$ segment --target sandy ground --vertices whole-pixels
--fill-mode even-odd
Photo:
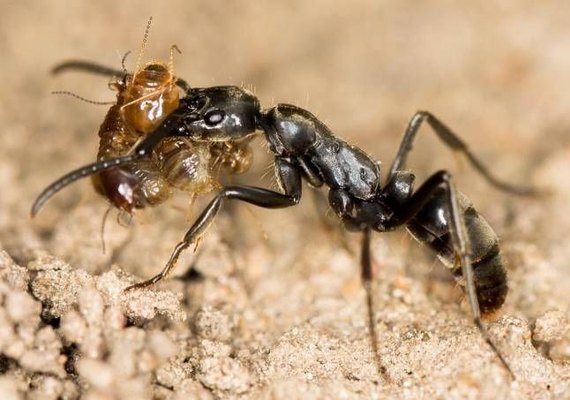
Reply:
[[[570,336],[568,325],[570,282],[570,215],[566,199],[570,196],[570,113],[570,2],[492,1],[469,5],[453,1],[355,1],[342,4],[323,1],[254,2],[248,1],[89,2],[0,0],[1,107],[0,115],[0,398],[120,399],[258,398],[285,399],[419,398],[526,399],[570,398]],[[48,72],[54,64],[75,57],[118,67],[126,50],[138,51],[148,16],[154,16],[147,57],[165,58],[172,43],[184,52],[175,59],[176,72],[195,86],[237,84],[253,89],[265,107],[281,102],[295,103],[314,112],[340,136],[364,148],[387,168],[410,116],[418,109],[430,109],[458,132],[498,175],[508,180],[550,188],[552,196],[538,200],[511,197],[494,191],[463,162],[444,148],[426,128],[418,142],[411,166],[422,180],[438,168],[448,168],[501,237],[510,277],[510,294],[499,318],[489,324],[489,331],[517,377],[512,381],[472,324],[461,295],[442,266],[403,232],[373,237],[378,348],[390,380],[379,377],[374,367],[366,324],[364,294],[359,281],[358,260],[359,238],[325,223],[309,190],[297,209],[267,212],[239,204],[220,216],[195,253],[183,256],[174,277],[150,291],[124,293],[121,288],[158,272],[188,225],[185,197],[138,217],[126,228],[112,214],[105,235],[108,252],[102,254],[99,234],[106,203],[83,181],[55,197],[34,222],[28,218],[30,204],[43,187],[66,171],[95,159],[97,130],[107,109],[49,93],[53,90],[69,90],[94,100],[114,100],[105,78],[70,73],[54,78]],[[258,140],[255,166],[243,182],[271,186],[271,179],[261,179],[270,159]]]

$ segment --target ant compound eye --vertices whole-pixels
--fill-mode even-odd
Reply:
[[[204,120],[207,126],[215,126],[222,122],[225,117],[225,112],[221,110],[218,109],[214,109],[209,111],[204,114]]]

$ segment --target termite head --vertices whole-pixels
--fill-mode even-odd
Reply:
[[[180,94],[176,83],[176,79],[171,69],[163,63],[158,61],[147,63],[140,71],[136,71],[126,82],[126,86],[122,94],[122,99],[123,105],[121,109],[125,122],[139,133],[146,134],[154,130],[163,119],[178,107]]]
[[[141,61],[143,57],[150,30],[152,16],[148,22],[134,72],[130,74],[126,72],[123,59],[123,68],[125,76],[112,85],[119,91],[118,100],[124,122],[133,130],[140,134],[146,134],[152,132],[164,119],[168,115],[178,107],[180,95],[177,85],[178,81],[174,74],[174,51],[181,52],[174,44],[170,49],[170,57],[168,63],[160,61],[152,61],[141,66]]]

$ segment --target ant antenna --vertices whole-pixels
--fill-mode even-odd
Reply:
[[[150,29],[152,22],[152,16],[150,16],[146,26],[142,43],[140,51],[138,56],[135,70],[133,74],[133,78],[137,74],[140,68],[141,61],[145,50],[149,35]]]
[[[155,131],[142,138],[141,142],[132,150],[135,152],[128,155],[107,160],[100,160],[83,166],[64,175],[44,189],[36,199],[33,204],[31,210],[31,217],[34,217],[48,200],[65,187],[78,180],[101,172],[116,167],[131,163],[149,155],[160,140],[173,135],[173,131],[181,122],[182,116],[175,115],[165,120]],[[184,117],[189,118],[186,114]]]
[[[88,99],[69,91],[52,91],[51,94],[54,95],[65,95],[70,96],[79,100],[90,104],[99,105],[111,105],[116,103],[112,101],[96,101]]]

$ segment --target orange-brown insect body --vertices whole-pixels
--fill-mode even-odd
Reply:
[[[146,65],[144,69],[135,73],[124,89],[122,94],[123,100],[122,111],[125,122],[133,129],[138,132],[145,134],[152,132],[164,118],[178,107],[180,94],[178,88],[175,84],[175,78],[172,72],[169,68],[160,62],[151,62]]]
[[[179,99],[179,90],[174,83],[174,74],[161,62],[153,62],[148,64],[140,71],[116,81],[112,84],[118,91],[116,104],[110,108],[99,130],[100,141],[98,159],[103,160],[127,154],[137,141],[157,127],[168,114],[178,107]],[[164,180],[157,165],[149,160],[142,160],[123,167],[115,168],[93,177],[95,189],[107,198],[116,207],[130,213],[135,209],[158,204],[170,197],[172,192],[169,184]]]
[[[219,187],[219,176],[221,172],[236,174],[244,173],[251,166],[252,155],[249,145],[250,139],[233,142],[213,143],[191,141],[183,138],[169,138],[160,142],[154,150],[153,158],[143,159],[121,167],[111,169],[94,176],[93,181],[96,191],[104,196],[118,209],[131,213],[136,209],[159,204],[171,197],[175,189],[186,191],[193,195],[209,192]],[[126,155],[142,137],[155,130],[166,117],[179,106],[180,90],[175,84],[176,78],[170,69],[162,62],[150,62],[140,71],[114,82],[113,86],[118,91],[116,104],[110,108],[99,130],[100,141],[98,155],[98,161]]]

